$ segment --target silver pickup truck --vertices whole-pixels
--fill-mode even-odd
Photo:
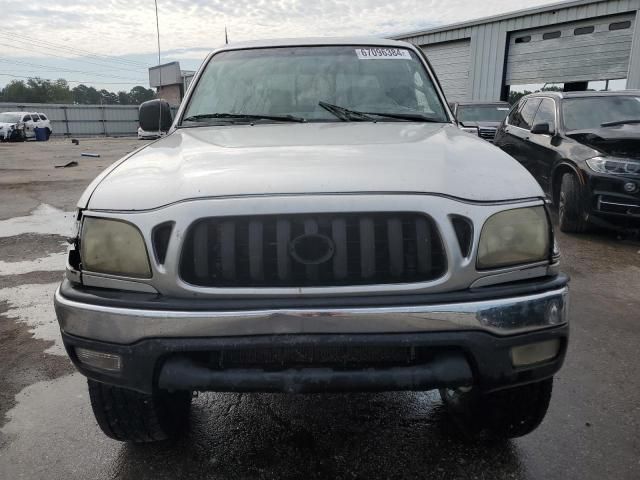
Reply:
[[[77,233],[70,247],[66,276],[54,298],[65,347],[78,370],[87,376],[92,407],[100,427],[109,436],[122,441],[151,442],[174,436],[186,426],[193,391],[242,392],[420,391],[438,389],[455,422],[465,434],[503,438],[527,434],[541,423],[550,401],[553,377],[562,365],[568,343],[568,279],[559,272],[559,256],[543,191],[520,164],[490,144],[459,131],[426,55],[411,44],[377,39],[323,39],[230,44],[210,54],[192,82],[168,135],[116,162],[91,183],[78,203]],[[152,132],[160,125],[152,111],[141,112],[141,127]]]

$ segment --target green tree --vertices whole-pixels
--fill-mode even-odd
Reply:
[[[8,102],[30,102],[30,95],[29,89],[24,81],[20,80],[14,80],[7,84],[3,90],[3,101]]]
[[[132,103],[138,105],[144,102],[155,98],[155,93],[152,89],[148,89],[142,86],[134,86],[129,93],[130,98]]]
[[[100,93],[93,87],[88,86],[81,84],[72,89],[73,97],[73,102],[77,104],[100,104]]]
[[[110,105],[117,104],[118,102],[118,97],[115,93],[107,91],[106,89],[103,89],[99,91],[100,97],[100,104],[105,104]]]
[[[19,80],[13,80],[0,90],[0,100],[7,102],[46,103],[106,104],[138,105],[148,100],[155,98],[155,91],[141,86],[135,86],[129,92],[121,91],[115,93],[104,89],[98,90],[91,86],[80,84],[71,89],[65,79],[50,80],[34,77],[25,81]]]
[[[118,104],[123,105],[128,105],[132,104],[132,101],[128,92],[124,91],[120,91],[117,93],[118,99]]]
[[[525,91],[519,92],[512,91],[509,93],[509,97],[508,102],[512,105],[516,104],[522,97],[531,93],[533,92],[526,90]]]

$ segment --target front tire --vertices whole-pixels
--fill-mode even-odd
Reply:
[[[476,392],[473,388],[469,390],[458,389],[454,390],[446,389],[440,389],[440,395],[448,411],[461,434],[468,439],[479,439],[502,440],[524,436],[536,429],[545,417],[551,398],[553,377],[542,381],[486,394]]]
[[[562,178],[559,196],[558,212],[559,216],[559,226],[561,231],[567,233],[583,233],[587,231],[588,227],[587,213],[580,192],[580,185],[575,174],[571,173],[565,173]]]
[[[92,408],[97,422],[104,434],[116,440],[137,443],[150,443],[169,439],[176,436],[187,425],[191,401],[191,392],[180,392],[170,393],[163,390],[150,395],[137,392],[119,387],[88,380],[88,386]]]

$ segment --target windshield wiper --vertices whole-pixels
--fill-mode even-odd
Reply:
[[[319,105],[344,121],[350,121],[354,120],[359,121],[376,121],[372,116],[377,116],[397,119],[409,121],[417,121],[426,122],[443,123],[442,120],[435,117],[428,116],[420,113],[368,112],[358,111],[320,101]]]
[[[304,118],[291,115],[270,115],[248,114],[218,113],[211,113],[207,114],[202,114],[194,115],[184,118],[183,122],[187,121],[196,122],[203,120],[209,119],[256,120],[269,120],[302,123],[306,121]]]
[[[398,119],[410,121],[417,121],[439,123],[446,123],[441,119],[436,118],[438,117],[433,117],[419,113],[397,113],[375,112],[362,112],[368,115],[374,115],[378,116]]]
[[[622,125],[627,124],[640,124],[640,119],[631,119],[627,120],[623,120],[611,122],[602,123],[600,127],[606,127]]]
[[[341,120],[344,121],[373,121],[374,119],[363,113],[343,107],[331,104],[323,101],[319,101],[318,105],[333,114]]]

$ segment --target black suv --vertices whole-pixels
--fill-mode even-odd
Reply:
[[[496,134],[495,144],[511,155],[529,170],[559,209],[560,229],[565,232],[584,232],[591,223],[611,228],[640,227],[640,91],[620,92],[541,92],[524,97],[514,106]]]

